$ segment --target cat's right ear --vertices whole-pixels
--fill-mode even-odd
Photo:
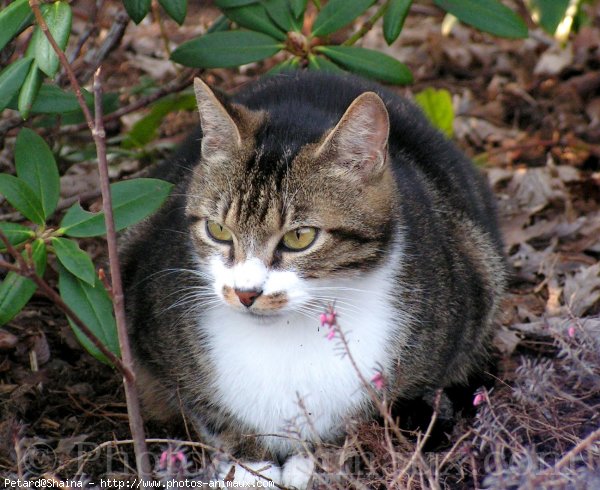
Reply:
[[[242,141],[240,131],[235,122],[222,104],[217,98],[209,87],[200,78],[194,78],[194,89],[200,116],[202,132],[202,155],[206,158],[215,158],[220,159],[229,157],[237,150],[241,147]]]
[[[389,133],[389,116],[384,103],[380,97],[373,92],[365,92],[354,100],[335,127],[329,133],[316,152],[318,156],[327,156],[329,160],[335,162],[346,174],[360,176],[364,181],[378,174],[385,168]]]

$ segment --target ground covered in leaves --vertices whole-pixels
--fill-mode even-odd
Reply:
[[[440,33],[441,14],[432,7],[424,6],[414,9],[398,42],[387,48],[377,27],[366,36],[364,44],[393,54],[412,68],[416,84],[397,91],[408,96],[427,87],[444,88],[451,92],[455,109],[454,139],[486,173],[496,193],[512,276],[497,339],[498,369],[462,394],[462,411],[447,421],[439,405],[428,442],[424,438],[433,410],[419,418],[400,410],[401,434],[379,423],[354,430],[341,448],[328,448],[322,452],[315,488],[600,488],[600,6],[587,6],[591,23],[572,36],[564,48],[538,29],[525,41],[509,41],[492,38],[459,25],[446,37]],[[63,479],[131,476],[133,463],[125,402],[118,375],[83,352],[60,313],[43,296],[35,296],[29,307],[0,331],[0,475],[35,477],[39,475]],[[183,75],[166,58],[159,26],[148,19],[139,26],[130,25],[104,64],[106,89],[118,92],[122,106],[132,103],[151,85],[161,86]],[[192,110],[170,113],[144,152],[121,145],[143,110],[127,114],[108,125],[113,178],[138,173],[177,142],[197,117]],[[63,171],[63,204],[76,194],[93,207],[98,206],[94,162],[83,157],[93,149],[88,133],[56,127],[46,129],[47,141],[55,141]],[[213,70],[202,77],[225,90],[234,90],[268,69],[272,61],[236,70]],[[205,7],[190,14],[183,30],[164,23],[173,44],[201,33],[217,12]],[[195,438],[150,424],[147,435],[157,441],[150,445],[157,467],[168,437]],[[203,449],[183,444],[185,456],[170,477],[193,471],[204,458]],[[15,130],[3,125],[0,171],[10,171]],[[96,22],[101,26],[92,45],[100,45],[113,26],[118,2],[113,3]],[[75,22],[75,31],[84,36],[91,21],[84,1]],[[87,239],[82,245],[102,263],[103,243]],[[5,205],[0,205],[0,220],[16,219]],[[138,86],[137,94],[120,88]]]

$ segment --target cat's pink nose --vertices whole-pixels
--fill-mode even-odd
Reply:
[[[237,295],[240,301],[244,306],[249,307],[253,304],[256,299],[262,294],[262,291],[249,290],[240,290],[234,289],[235,294]]]

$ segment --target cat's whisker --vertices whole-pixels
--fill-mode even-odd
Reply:
[[[344,311],[344,310],[352,312],[360,312],[363,310],[356,305],[338,298],[334,297],[318,296],[320,297],[312,297],[313,302],[316,301],[321,305],[321,308],[326,308],[333,304],[337,310]]]
[[[307,310],[300,307],[295,307],[290,309],[292,312],[297,313],[311,320],[314,320],[316,326],[317,325],[318,327],[318,317],[317,313],[312,311],[313,310]]]
[[[363,289],[347,287],[343,286],[327,286],[315,287],[309,286],[305,288],[308,291],[319,291],[323,290],[325,291],[329,290],[336,291],[349,291],[365,293],[372,293],[372,291],[367,290]]]
[[[336,310],[345,311],[360,311],[360,309],[353,305],[342,302],[336,302],[335,299],[325,298],[312,298],[314,299],[305,301],[305,304],[309,304],[313,306],[317,306],[320,310],[321,313],[323,310],[328,308],[330,305],[335,304]]]
[[[208,297],[211,296],[217,296],[213,288],[208,286],[204,287],[199,286],[197,287],[186,287],[178,289],[172,292],[165,296],[165,298],[169,298],[173,296],[179,295],[186,296],[193,293],[200,295],[201,293]]]
[[[169,306],[166,310],[169,310],[186,305],[190,303],[207,304],[213,301],[221,301],[221,299],[215,295],[207,296],[202,295],[195,292],[192,292],[180,298]]]
[[[162,274],[164,276],[177,273],[188,273],[200,277],[211,280],[212,281],[213,279],[211,275],[197,269],[179,268],[168,268],[160,270],[148,275],[145,279],[150,279]]]

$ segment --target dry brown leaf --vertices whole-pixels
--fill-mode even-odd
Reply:
[[[580,174],[578,170],[571,167],[563,166],[555,166],[550,164],[546,166],[538,168],[528,168],[522,167],[516,170],[515,174],[508,187],[507,192],[512,195],[520,207],[528,210],[530,214],[534,214],[544,208],[551,202],[556,200],[565,201],[569,201],[569,195],[564,182],[571,182],[579,179]]]
[[[535,66],[534,73],[537,75],[557,75],[573,63],[573,52],[571,44],[563,48],[557,42],[556,44],[544,52]]]
[[[0,350],[10,350],[15,348],[18,343],[18,337],[7,331],[0,328]]]
[[[560,302],[563,289],[560,286],[556,277],[551,277],[547,283],[548,297],[546,304],[546,313],[548,317],[558,316],[562,313],[561,300]]]
[[[565,280],[564,291],[564,302],[569,305],[569,308],[573,315],[578,316],[583,316],[600,298],[600,261],[594,265],[583,268],[578,272],[567,276]]]
[[[61,184],[61,197],[64,198],[85,194],[93,191],[99,189],[99,179],[96,163],[79,163],[79,164],[72,166],[60,180]]]
[[[493,167],[486,170],[487,177],[489,184],[493,189],[498,183],[508,180],[512,178],[514,172],[511,170],[498,167]]]
[[[530,282],[535,283],[539,275],[543,275],[547,278],[551,275],[555,265],[558,260],[558,255],[554,251],[556,244],[555,242],[551,243],[547,248],[541,251],[537,250],[528,244],[524,242],[519,244],[519,250],[509,258],[512,265],[518,272],[520,277]]]
[[[517,346],[521,340],[521,338],[518,334],[511,330],[505,327],[501,327],[497,331],[493,342],[495,347],[503,354],[508,356],[512,354]]]

